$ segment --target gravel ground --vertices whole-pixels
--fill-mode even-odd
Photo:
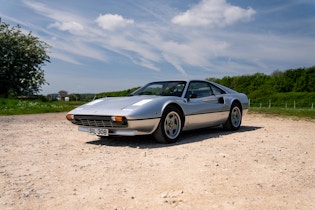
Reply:
[[[242,127],[238,132],[226,132],[219,128],[212,128],[183,133],[181,140],[177,143],[169,145],[157,144],[150,136],[136,137],[121,137],[102,139],[77,131],[77,127],[65,120],[65,113],[12,116],[0,116],[0,209],[159,209],[315,209],[315,122],[254,114],[244,116]]]

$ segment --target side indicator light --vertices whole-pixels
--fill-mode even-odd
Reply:
[[[113,122],[117,122],[122,124],[123,125],[127,125],[127,121],[126,117],[122,116],[112,116],[111,118]]]
[[[121,116],[114,116],[113,115],[112,120],[118,122],[123,122],[124,118]]]
[[[66,117],[68,120],[73,120],[74,118],[75,117],[71,114],[67,114]]]

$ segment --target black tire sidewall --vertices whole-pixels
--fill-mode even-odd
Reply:
[[[177,141],[180,137],[183,125],[183,119],[181,113],[177,107],[173,106],[170,106],[166,107],[163,113],[157,129],[154,134],[155,139],[159,142],[162,143],[173,143]],[[180,123],[180,129],[179,133],[176,138],[173,139],[168,137],[164,128],[164,124],[167,116],[170,112],[176,112],[179,117]]]
[[[225,130],[234,131],[239,129],[241,125],[242,121],[242,111],[241,106],[237,103],[234,102],[231,107],[230,111],[229,116],[226,122],[223,126]],[[236,127],[233,125],[232,120],[232,112],[235,107],[237,107],[239,110],[241,114],[241,117],[239,125]]]

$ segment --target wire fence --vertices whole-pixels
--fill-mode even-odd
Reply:
[[[276,108],[295,109],[310,109],[314,110],[314,102],[307,102],[299,100],[290,101],[286,101],[282,102],[269,100],[263,101],[253,100],[249,99],[249,105],[250,107],[261,108]]]

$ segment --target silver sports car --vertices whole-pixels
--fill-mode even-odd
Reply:
[[[249,102],[246,95],[238,92],[216,83],[202,80],[189,80],[187,81],[161,81],[149,83],[126,97],[108,97],[95,100],[72,110],[65,116],[69,121],[78,126],[78,131],[84,131],[99,136],[105,136],[118,135],[123,136],[146,135],[152,134],[157,141],[161,143],[172,143],[178,140],[182,131],[223,125],[223,128],[227,130],[238,130],[241,124],[242,117],[248,110]]]

